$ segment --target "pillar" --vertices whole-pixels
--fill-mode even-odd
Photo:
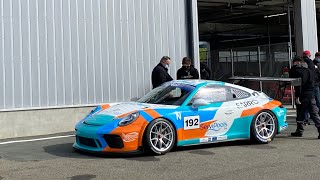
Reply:
[[[312,59],[314,58],[314,55],[318,50],[317,30],[316,13],[315,0],[294,0],[294,10],[295,16],[294,20],[295,32],[295,37],[296,49],[297,55],[302,56],[302,52],[305,50],[309,50],[311,51]]]

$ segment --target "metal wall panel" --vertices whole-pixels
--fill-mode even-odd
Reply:
[[[315,0],[296,0],[295,2],[294,0],[295,12],[295,24],[294,22],[295,28],[295,33],[296,49],[297,55],[303,56],[302,55],[303,51],[306,50],[310,50],[311,52],[312,58],[314,58],[314,54],[318,51],[318,43],[317,30],[316,11],[316,7]]]
[[[0,91],[0,108],[6,107],[5,106],[5,87],[4,89],[5,79],[4,62],[4,21],[3,4],[3,0],[0,0],[0,35],[0,86],[1,84]]]
[[[74,106],[96,104],[106,102],[127,101],[134,97],[140,97],[151,89],[151,72],[162,56],[167,55],[172,58],[172,64],[170,68],[170,73],[175,79],[177,70],[181,65],[181,59],[188,54],[187,49],[186,0],[39,0],[0,0],[0,111],[21,109]]]

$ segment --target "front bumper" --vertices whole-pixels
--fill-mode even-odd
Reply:
[[[142,123],[137,124],[137,123],[122,127],[111,125],[98,126],[88,125],[81,122],[76,125],[76,139],[73,145],[75,149],[82,151],[94,153],[133,153],[137,152],[142,145],[142,141],[144,130],[146,125]]]
[[[99,151],[93,151],[86,148],[85,148],[78,146],[76,142],[73,144],[73,148],[77,151],[93,154],[110,155],[131,155],[142,154],[144,151],[143,147],[138,147],[138,149],[133,151],[121,151],[115,152]]]
[[[287,110],[288,109],[284,108],[277,107],[273,109],[274,114],[277,116],[278,122],[278,133],[279,133],[287,129],[288,127],[288,122],[286,120]]]

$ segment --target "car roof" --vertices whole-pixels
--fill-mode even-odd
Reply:
[[[170,83],[175,84],[175,83],[180,84],[185,84],[195,86],[201,86],[209,84],[225,85],[224,84],[226,83],[224,82],[219,81],[207,80],[201,80],[195,79],[197,80],[176,80],[170,81]]]
[[[218,85],[223,86],[227,85],[227,86],[236,88],[244,90],[250,93],[255,92],[255,90],[241,86],[233,84],[220,81],[208,80],[200,80],[196,79],[194,80],[176,80],[170,81],[170,84],[184,84],[193,86],[197,87],[201,87],[207,85]]]

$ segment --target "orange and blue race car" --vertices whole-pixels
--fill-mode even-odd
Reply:
[[[168,152],[175,146],[183,146],[239,140],[250,139],[258,143],[268,143],[279,133],[288,127],[286,120],[286,110],[279,101],[274,100],[266,95],[262,92],[258,92],[238,85],[215,81],[191,80],[176,80],[164,84],[152,90],[136,102],[111,103],[102,105],[97,107],[88,115],[76,125],[76,139],[73,146],[76,150],[101,153],[132,153],[144,151],[148,151],[157,154],[164,154]]]

